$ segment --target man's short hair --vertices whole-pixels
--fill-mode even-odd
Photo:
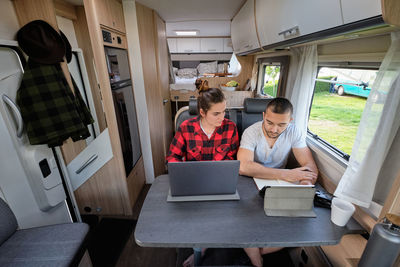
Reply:
[[[290,115],[294,114],[293,113],[293,106],[289,100],[285,98],[281,97],[276,97],[278,98],[275,98],[268,103],[265,111],[270,108],[273,113],[284,114],[288,112],[290,112]]]

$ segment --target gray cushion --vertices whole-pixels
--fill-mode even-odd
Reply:
[[[2,199],[0,197],[0,245],[4,242],[16,231],[17,227],[18,227],[16,218],[6,202]]]
[[[0,266],[30,266],[39,267],[56,266],[69,266],[73,260],[75,255],[79,250],[84,240],[89,229],[88,225],[81,223],[68,223],[66,224],[61,224],[34,228],[19,230],[0,246]]]

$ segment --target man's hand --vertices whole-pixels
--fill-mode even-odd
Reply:
[[[284,177],[283,175],[282,180],[293,183],[300,182],[300,184],[314,184],[317,178],[317,174],[311,171],[311,169],[307,167],[300,167],[293,169],[289,170],[285,170]]]

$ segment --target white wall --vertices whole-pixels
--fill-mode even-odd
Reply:
[[[142,60],[139,39],[139,34],[137,22],[136,9],[135,0],[124,0],[123,5],[126,29],[130,65],[131,71],[133,77],[134,93],[137,112],[137,116],[139,127],[139,133],[141,142],[141,146],[145,169],[146,183],[152,183],[154,180],[154,173],[150,135],[149,119],[148,116],[143,73],[142,64]]]
[[[0,39],[7,40],[16,40],[16,34],[20,27],[18,21],[13,4],[11,0],[1,0],[0,3]]]
[[[176,37],[174,30],[199,30],[199,36],[230,36],[231,34],[230,26],[231,24],[230,20],[226,20],[224,21],[195,21],[173,22],[166,22],[166,33],[168,37]]]
[[[64,18],[65,17],[56,16],[57,23],[59,28],[64,34],[67,38],[71,45],[72,49],[80,47],[78,45],[78,44],[72,20]]]

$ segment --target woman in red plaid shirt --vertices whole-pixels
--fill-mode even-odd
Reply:
[[[199,96],[197,100],[199,113],[199,117],[188,119],[181,124],[172,141],[166,157],[167,162],[187,161],[224,160],[234,160],[239,147],[238,133],[235,123],[230,120],[225,118],[226,101],[221,89],[204,87],[200,89]]]
[[[199,117],[188,119],[181,124],[172,141],[166,158],[167,162],[188,161],[223,160],[234,160],[239,147],[238,133],[235,123],[230,120],[225,118],[226,101],[224,95],[220,89],[214,88],[209,88],[203,84],[199,89],[199,96],[197,100]],[[183,266],[186,267],[193,266],[194,258],[193,254],[184,261]],[[202,248],[202,256],[205,252],[206,248]]]

